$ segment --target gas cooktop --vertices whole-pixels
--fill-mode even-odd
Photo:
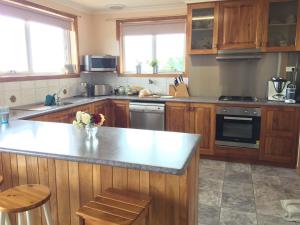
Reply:
[[[220,98],[219,96],[219,101],[234,101],[249,102],[256,102],[257,100],[257,98],[256,97],[246,96],[221,96]]]

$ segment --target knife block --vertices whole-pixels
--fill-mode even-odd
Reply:
[[[189,95],[187,86],[184,83],[180,83],[177,87],[174,85],[169,85],[169,95],[176,97],[182,97],[180,98],[189,97],[191,96]]]

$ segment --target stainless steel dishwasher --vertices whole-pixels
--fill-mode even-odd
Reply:
[[[130,120],[131,128],[141,129],[154,130],[164,130],[165,126],[165,104],[163,103],[154,103],[136,102],[132,102],[129,104],[130,116]]]

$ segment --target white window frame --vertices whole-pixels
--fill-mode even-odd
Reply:
[[[135,77],[148,76],[169,77],[174,77],[175,74],[182,74],[186,77],[187,66],[186,62],[187,52],[185,48],[184,57],[184,71],[176,72],[172,72],[153,74],[154,73],[145,74],[127,73],[125,69],[125,44],[124,37],[125,37],[122,32],[122,24],[128,22],[135,22],[160,21],[176,19],[185,19],[186,23],[186,27],[187,25],[187,20],[186,16],[172,16],[168,17],[149,18],[139,19],[117,20],[117,40],[119,41],[120,57],[120,64],[118,70],[118,74],[121,76],[130,76]],[[156,48],[156,35],[152,35],[153,39],[152,49],[153,59],[157,59]]]
[[[15,75],[37,76],[44,75],[46,76],[51,75],[55,75],[59,73],[60,72],[49,73],[45,72],[45,73],[34,72],[33,70],[32,51],[31,44],[30,23],[29,21],[23,21],[25,22],[24,29],[25,34],[26,52],[28,68],[27,71],[19,71],[17,72],[12,69],[13,70],[7,71],[0,71],[0,76]],[[66,30],[64,30],[64,49],[65,57],[64,55],[65,60],[65,64],[71,64],[72,60],[71,44],[70,31]]]

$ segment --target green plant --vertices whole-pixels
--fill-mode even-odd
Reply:
[[[153,68],[158,66],[158,60],[154,59],[150,62],[150,66],[153,67]]]

